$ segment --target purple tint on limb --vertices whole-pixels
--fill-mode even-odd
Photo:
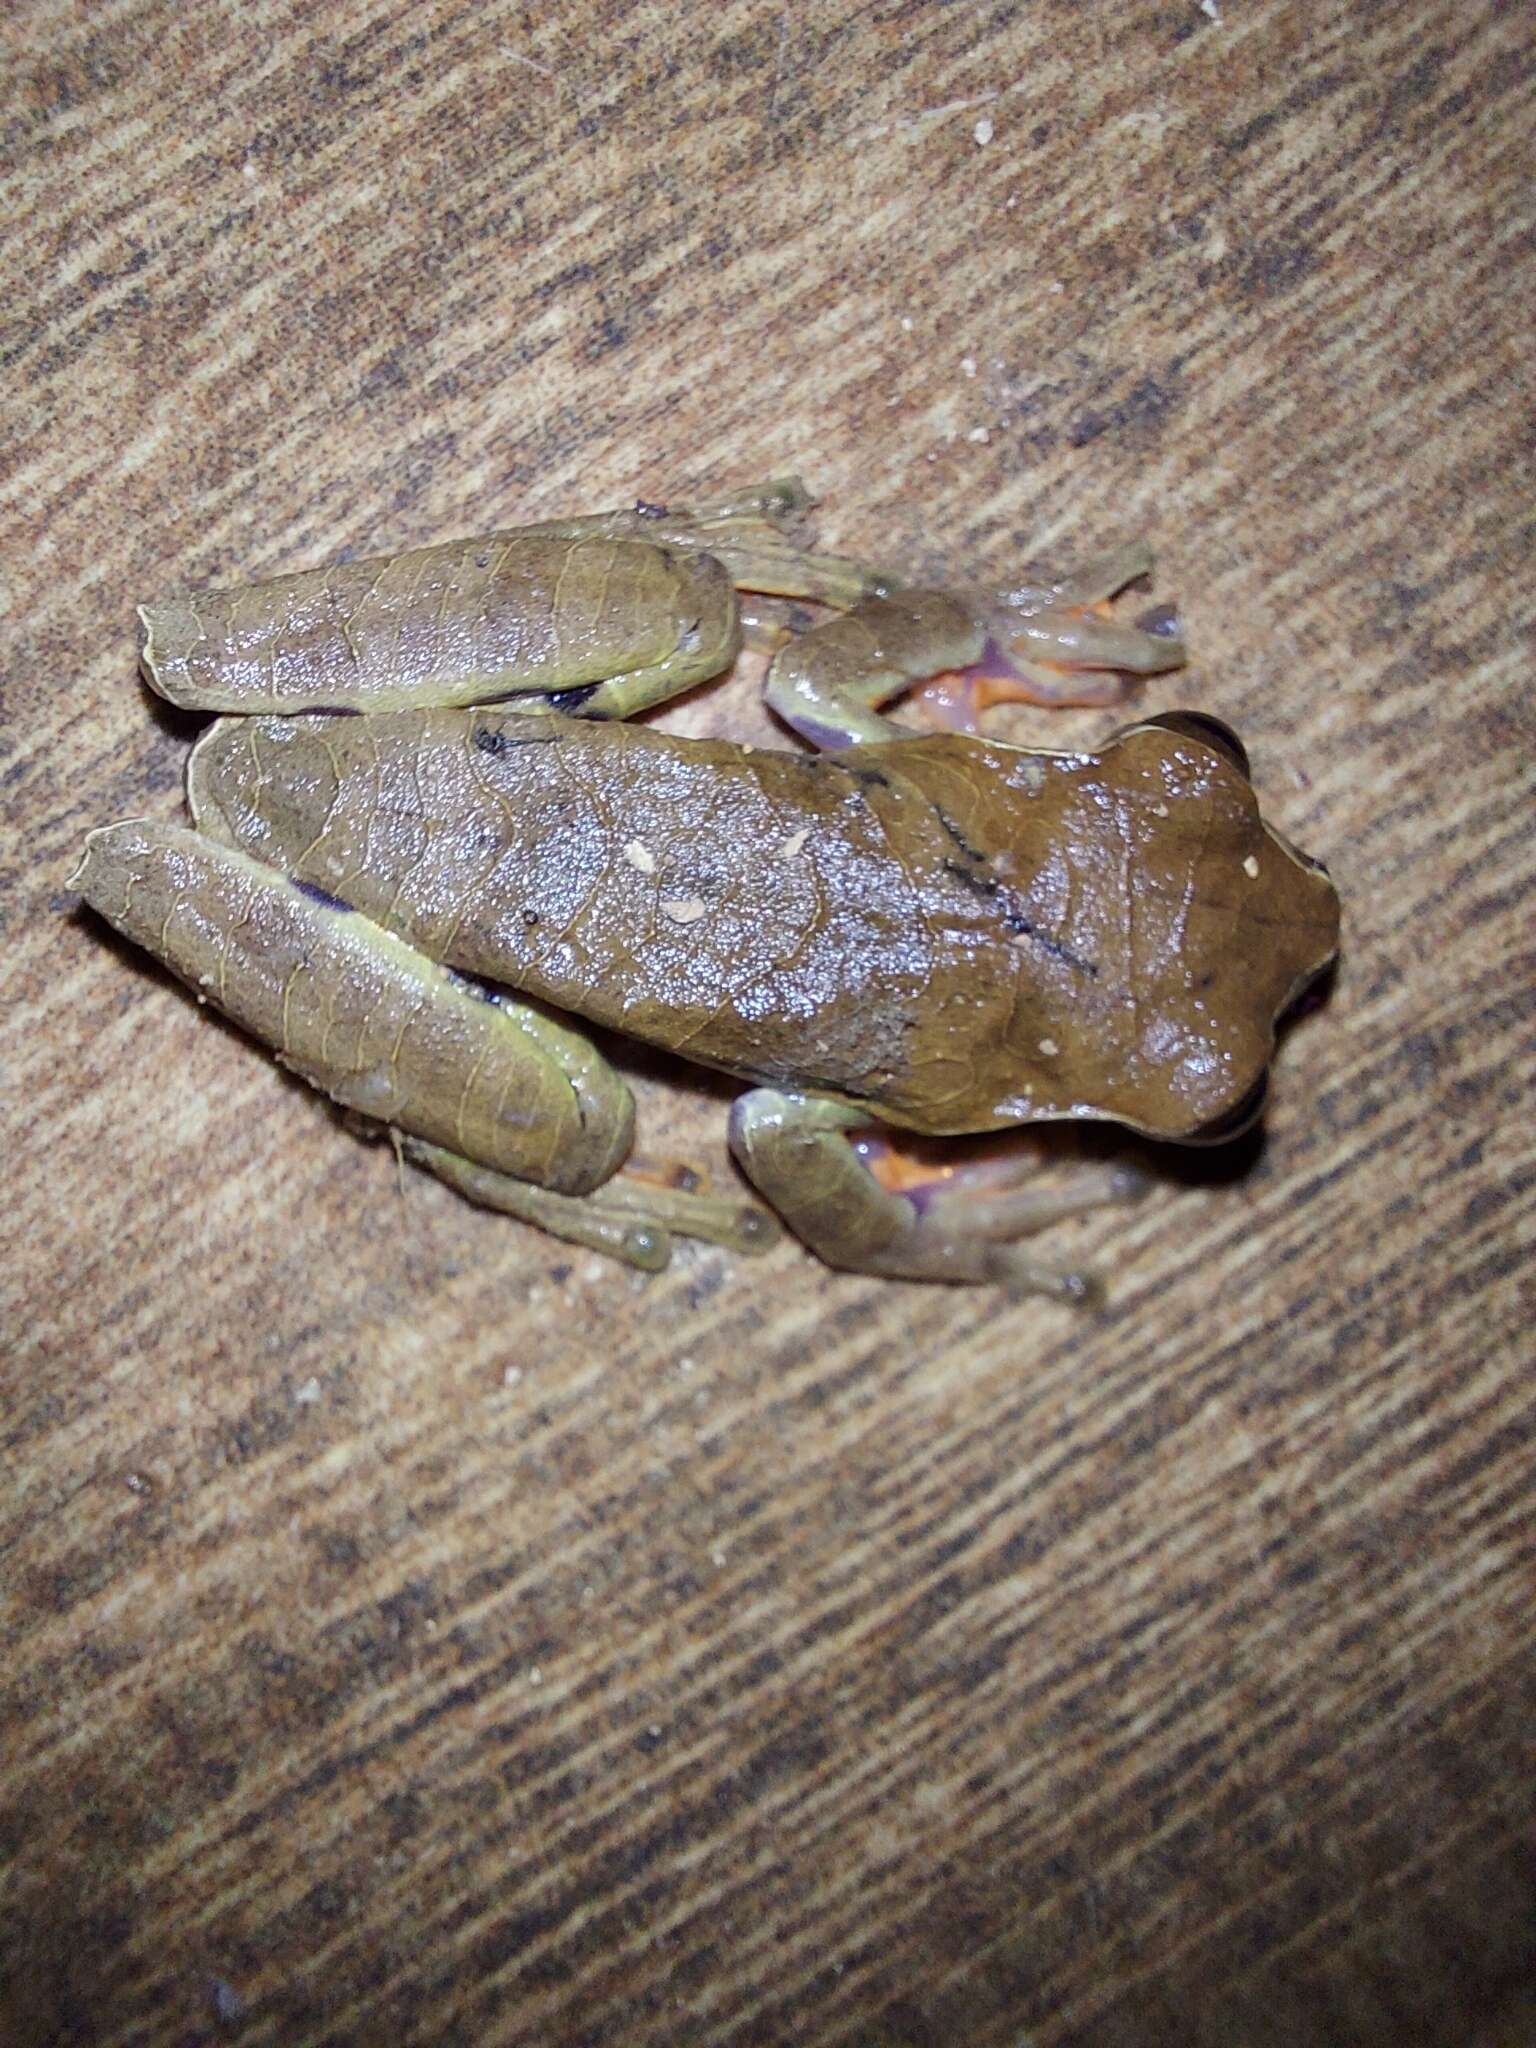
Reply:
[[[779,707],[779,713],[796,733],[820,750],[839,749],[853,743],[849,732],[820,722],[804,714]]]

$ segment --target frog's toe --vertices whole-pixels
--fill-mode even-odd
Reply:
[[[1072,1217],[1137,1201],[1150,1185],[1146,1175],[1132,1166],[1104,1164],[1085,1166],[1064,1177],[1046,1180],[1035,1157],[1004,1157],[960,1164],[932,1182],[907,1180],[906,1197],[915,1212],[912,1241],[929,1255],[977,1265],[983,1277],[1019,1291],[1035,1292],[1087,1307],[1102,1305],[1103,1285],[1093,1273],[1050,1267],[1019,1247],[1021,1241]],[[880,1164],[871,1169],[881,1178]]]
[[[968,710],[981,711],[998,702],[1022,701],[1047,705],[1114,705],[1126,699],[1139,678],[1181,667],[1186,659],[1176,611],[1167,605],[1144,611],[1133,624],[1116,617],[1111,602],[1120,591],[1151,573],[1152,557],[1145,543],[1136,540],[1095,559],[1061,582],[997,592],[979,602],[976,610],[988,633],[983,659],[928,693],[931,703],[957,697]]]

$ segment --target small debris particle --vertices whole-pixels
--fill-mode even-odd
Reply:
[[[1243,866],[1245,873],[1252,879],[1257,879],[1260,872],[1259,862],[1255,856],[1251,854],[1244,858]]]
[[[1047,1057],[1054,1057],[1059,1053],[1059,1045],[1051,1037],[1042,1037],[1038,1043],[1040,1052]]]
[[[718,1568],[723,1568],[727,1562],[726,1553],[722,1550],[716,1549],[711,1554],[711,1561]]]
[[[970,431],[967,437],[971,443],[987,443],[990,437],[988,428],[979,427]]]
[[[680,1374],[689,1374],[695,1369],[696,1361],[692,1356],[684,1356],[678,1360],[678,1370]]]
[[[542,1682],[543,1675],[541,1667],[530,1667],[528,1678],[530,1684],[537,1685]]]
[[[966,356],[961,359],[960,365],[963,375],[973,379],[977,373],[977,366],[975,358],[971,356]]]
[[[976,143],[980,147],[986,146],[993,138],[995,131],[993,122],[988,117],[983,117],[976,122],[973,132]]]
[[[694,922],[705,915],[707,906],[701,899],[664,899],[660,907],[667,916],[675,922],[686,925]]]
[[[214,1976],[209,1983],[210,2001],[215,2017],[227,2025],[232,2025],[243,2017],[246,2005],[237,1990],[223,1979]]]
[[[778,849],[778,858],[785,860],[792,860],[801,853],[809,838],[809,828],[802,828],[785,840]]]
[[[633,839],[624,846],[625,857],[633,867],[643,874],[649,875],[655,873],[657,864],[654,856],[644,844],[637,839]]]
[[[1220,24],[1223,20],[1219,0],[1199,0],[1200,11],[1206,15],[1213,23]]]
[[[502,1376],[502,1383],[505,1388],[511,1389],[516,1387],[523,1377],[523,1368],[512,1363],[504,1369]]]
[[[1151,806],[1153,814],[1161,818],[1165,818],[1170,815],[1169,807],[1160,801]]]
[[[909,333],[913,328],[913,321],[911,316],[902,316],[899,323],[902,330]]]
[[[292,1398],[296,1405],[312,1405],[320,1401],[322,1389],[318,1377],[310,1376],[295,1389]]]

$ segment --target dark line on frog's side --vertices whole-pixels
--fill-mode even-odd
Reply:
[[[943,864],[944,871],[952,876],[974,894],[1001,904],[1004,908],[1003,926],[1010,934],[1028,937],[1053,956],[1091,978],[1096,978],[1099,971],[1097,963],[1085,960],[1062,942],[1042,930],[1018,907],[1019,899],[1000,882],[947,859]]]
[[[323,907],[342,913],[352,913],[354,907],[350,903],[319,885],[295,875],[290,875],[289,879],[293,887],[303,896]]]
[[[936,803],[933,807],[936,819],[946,834],[968,859],[977,863],[985,862],[987,856],[973,845],[956,822]]]
[[[1002,893],[1002,885],[996,880],[978,873],[974,868],[967,868],[954,861],[946,860],[942,864],[945,872],[953,876],[974,893],[993,899]]]
[[[1020,912],[1012,912],[1004,918],[1005,928],[1011,933],[1028,937],[1052,955],[1091,978],[1097,978],[1099,971],[1098,964],[1084,959],[1059,940],[1044,932]]]
[[[481,727],[474,732],[473,741],[476,750],[491,756],[499,756],[520,747],[559,744],[564,735],[556,731],[522,735],[513,735],[488,727]]]

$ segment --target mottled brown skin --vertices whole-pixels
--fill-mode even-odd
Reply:
[[[398,941],[376,933],[323,890],[288,884],[241,853],[184,827],[132,819],[91,833],[72,885],[122,933],[148,949],[205,1000],[274,1048],[281,1061],[344,1107],[564,1195],[582,1195],[609,1179],[629,1152],[634,1106],[627,1089],[581,1034],[541,1020],[536,1051],[515,1013]]]
[[[921,737],[814,757],[678,738],[647,729],[484,709],[395,713],[364,719],[256,719],[216,725],[196,749],[188,785],[198,826],[268,865],[332,891],[438,959],[743,1078],[837,1099],[913,1131],[960,1134],[1052,1117],[1109,1117],[1162,1137],[1190,1137],[1238,1109],[1264,1075],[1277,1015],[1336,950],[1337,898],[1325,875],[1263,824],[1248,777],[1219,744],[1149,723],[1126,729],[1095,755],[1035,752],[957,734]]]
[[[715,556],[600,534],[578,539],[516,530],[293,574],[261,584],[143,606],[144,666],[155,690],[181,706],[230,712],[298,712],[365,703],[380,710],[413,704],[473,702],[501,691],[563,689],[661,667],[683,654],[693,679],[716,673],[734,651],[738,612],[731,578]]]

